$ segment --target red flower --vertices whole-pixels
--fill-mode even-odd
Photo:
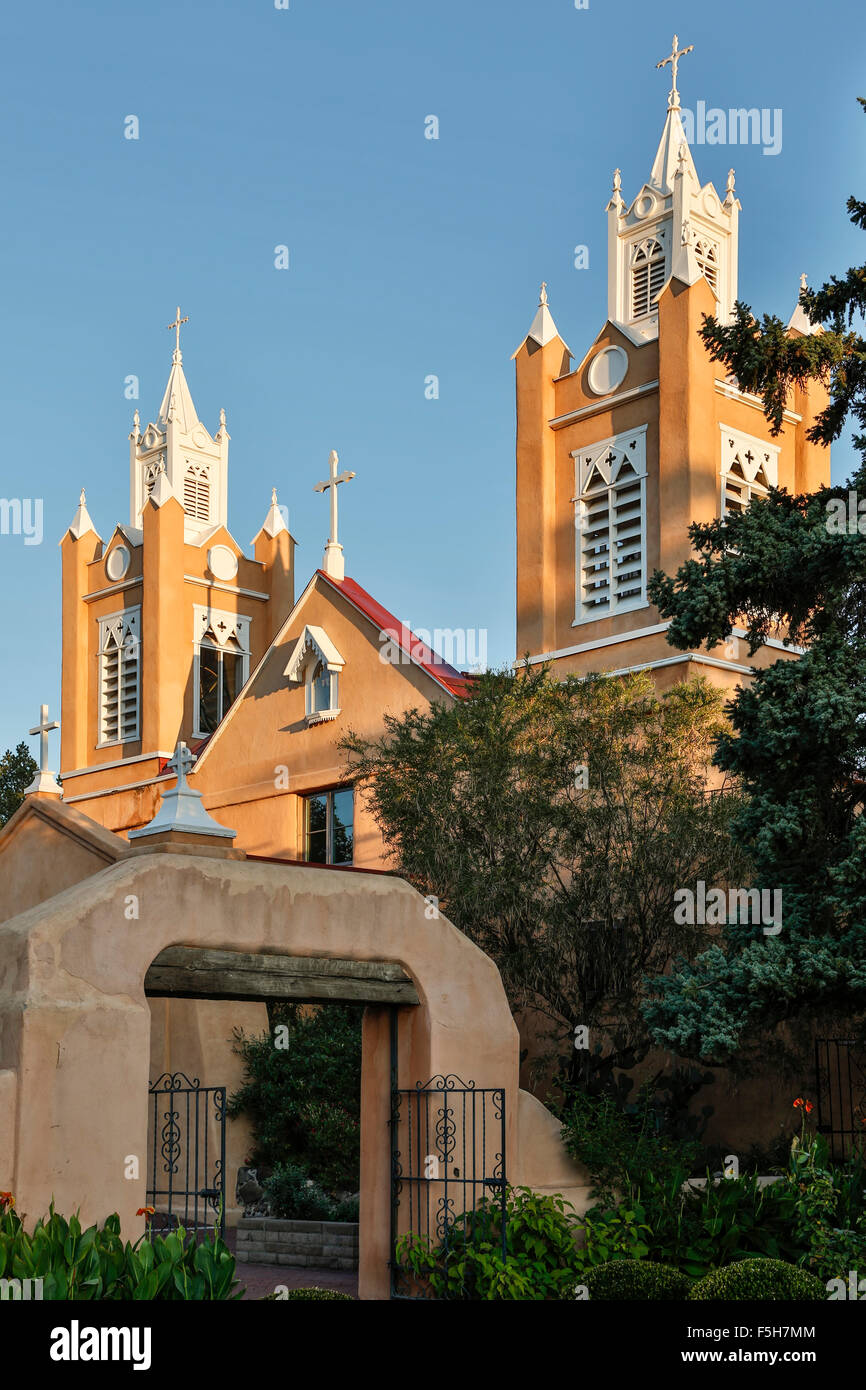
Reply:
[[[156,1209],[152,1206],[146,1206],[138,1209],[136,1215],[153,1215]]]
[[[798,1097],[793,1103],[793,1108],[799,1108],[803,1106],[803,1099]]]
[[[814,1109],[814,1105],[809,1101],[805,1101],[805,1109],[808,1115]]]
[[[0,1191],[0,1208],[5,1209],[7,1206],[10,1207],[14,1206],[15,1202],[13,1194],[9,1191]]]

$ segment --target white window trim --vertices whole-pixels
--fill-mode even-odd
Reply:
[[[648,234],[629,244],[630,250],[627,259],[627,296],[628,320],[633,323],[641,323],[647,321],[657,312],[658,295],[652,300],[652,266],[662,264],[662,275],[659,293],[664,286],[669,276],[667,250],[662,240],[656,234]],[[637,252],[653,244],[661,253],[660,258],[655,252],[648,254],[644,264],[647,269],[647,309],[641,313],[635,313],[635,297],[634,293]]]
[[[135,605],[98,618],[99,627],[97,713],[97,748],[116,747],[140,740],[141,697],[141,605]],[[104,689],[105,654],[104,650],[108,633],[112,627],[129,628],[137,645],[135,700],[135,716],[134,731],[124,736],[121,705],[122,691],[122,668],[119,669],[118,688],[118,707],[117,716],[118,738],[103,738],[105,696]]]
[[[572,451],[575,467],[575,494],[572,500],[575,508],[575,615],[572,626],[580,626],[649,606],[646,594],[647,568],[646,484],[647,476],[646,451],[647,424]],[[583,547],[582,543],[584,510],[583,496],[587,480],[596,468],[608,484],[608,497],[616,485],[617,469],[610,483],[611,466],[603,460],[611,451],[627,453],[640,483],[640,594],[617,602],[613,585],[615,556],[609,545],[609,601],[604,611],[588,607],[583,598]],[[608,521],[609,543],[612,524]]]
[[[194,604],[193,721],[193,738],[209,738],[214,731],[204,731],[199,726],[200,700],[200,653],[202,645],[213,649],[222,650],[233,637],[241,649],[241,674],[239,682],[239,690],[247,683],[250,667],[250,631],[251,619],[247,616]],[[214,634],[215,642],[203,641],[209,629]],[[217,728],[229,711],[224,710],[218,723]]]
[[[293,647],[283,674],[294,684],[300,684],[303,680],[305,687],[305,721],[308,726],[336,719],[341,713],[339,702],[339,676],[346,662],[323,628],[311,625],[306,625]],[[330,677],[329,707],[325,710],[313,711],[313,672],[320,662]]]
[[[719,515],[721,519],[730,514],[726,510],[726,489],[730,471],[729,462],[740,452],[753,451],[759,461],[752,471],[747,464],[744,470],[746,487],[748,491],[747,505],[753,495],[768,496],[765,486],[755,481],[758,471],[763,468],[770,486],[778,486],[778,470],[780,447],[720,422],[720,476]],[[751,470],[752,478],[747,476]]]

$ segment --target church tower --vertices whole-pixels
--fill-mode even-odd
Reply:
[[[530,331],[516,352],[517,660],[548,661],[561,673],[652,669],[659,689],[699,673],[725,688],[733,688],[754,665],[766,664],[779,653],[759,652],[751,659],[739,636],[711,652],[675,653],[665,640],[666,625],[647,598],[647,581],[656,568],[672,574],[691,554],[687,527],[745,507],[751,497],[776,484],[794,492],[812,491],[829,480],[829,452],[805,438],[809,426],[827,401],[820,385],[792,391],[781,434],[773,439],[758,399],[745,393],[711,360],[698,334],[706,315],[729,321],[737,295],[739,212],[733,169],[727,175],[724,197],[700,179],[687,141],[677,85],[678,62],[690,49],[679,50],[675,36],[670,62],[673,77],[662,135],[648,179],[627,204],[617,168],[607,209],[608,319],[577,367],[554,322],[544,284]],[[802,313],[794,313],[788,332],[810,332]]]
[[[65,800],[118,831],[150,821],[159,798],[156,782],[180,739],[196,749],[216,730],[294,602],[294,542],[274,491],[264,522],[253,542],[254,558],[248,558],[228,528],[229,435],[223,410],[214,434],[199,420],[183,368],[179,309],[172,325],[176,338],[169,377],[156,419],[142,429],[137,409],[129,438],[130,522],[117,524],[106,543],[98,536],[82,490],[78,510],[63,540],[62,776]]]

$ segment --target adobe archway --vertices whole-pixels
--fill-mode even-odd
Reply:
[[[20,1209],[38,1215],[52,1199],[66,1213],[80,1206],[84,1221],[100,1220],[116,1209],[126,1233],[137,1230],[136,1209],[144,1204],[144,1162],[138,1182],[125,1178],[126,1157],[145,1154],[150,1018],[144,984],[152,961],[169,947],[362,962],[387,962],[408,976],[419,1002],[403,1008],[397,1054],[402,1085],[440,1074],[470,1074],[478,1087],[504,1087],[508,1096],[506,1151],[509,1179],[586,1201],[585,1178],[563,1154],[554,1117],[518,1087],[518,1037],[498,972],[488,958],[444,918],[430,920],[424,899],[400,879],[212,856],[178,844],[138,851],[0,926],[5,985],[0,988],[0,1090],[15,1109],[14,1141],[0,1152],[0,1186],[14,1189]],[[388,1130],[391,1070],[388,1002],[369,1007],[365,1018],[362,1087],[361,1244],[360,1289],[362,1298],[387,1297],[390,1218]],[[128,920],[124,910],[132,894],[138,900],[138,920]]]

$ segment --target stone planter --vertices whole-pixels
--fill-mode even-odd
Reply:
[[[356,1270],[358,1266],[358,1223],[291,1220],[257,1217],[242,1220],[238,1223],[236,1257],[239,1263],[267,1264],[325,1269]]]

